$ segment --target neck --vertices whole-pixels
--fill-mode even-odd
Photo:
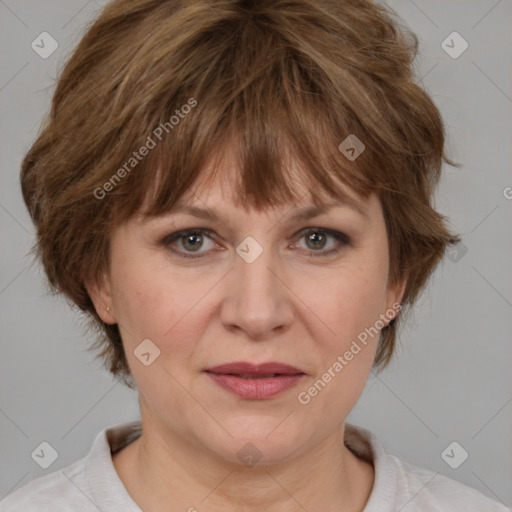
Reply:
[[[357,458],[343,443],[344,426],[310,450],[280,464],[245,466],[227,461],[210,452],[193,445],[187,439],[161,431],[153,425],[143,424],[143,433],[141,437],[113,456],[114,465],[122,481],[135,502],[144,510],[161,511],[190,511],[205,509],[214,512],[245,511],[291,512],[307,510],[336,510],[340,512],[362,512],[373,487],[374,474],[372,465]]]

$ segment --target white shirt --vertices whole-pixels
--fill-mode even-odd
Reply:
[[[13,492],[0,502],[0,512],[141,512],[140,508],[129,495],[114,467],[111,455],[140,436],[142,427],[140,421],[115,425],[100,432],[95,439],[88,455],[63,469],[33,480],[23,487]],[[508,508],[474,489],[447,477],[413,465],[385,451],[375,436],[366,429],[346,423],[344,443],[357,455],[373,463],[375,471],[374,485],[364,512],[509,512]]]

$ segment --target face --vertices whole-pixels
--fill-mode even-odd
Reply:
[[[230,462],[240,460],[240,449],[249,441],[261,452],[262,462],[276,463],[313,449],[339,430],[361,394],[374,361],[379,337],[375,332],[390,321],[396,310],[392,306],[400,301],[402,290],[388,287],[388,240],[380,202],[374,194],[365,201],[351,193],[360,210],[332,198],[328,202],[337,204],[311,218],[294,218],[298,212],[313,205],[305,199],[284,208],[248,213],[234,204],[229,178],[195,191],[179,201],[185,206],[212,210],[218,218],[208,218],[190,210],[170,213],[148,221],[136,216],[117,228],[111,239],[111,268],[102,285],[91,292],[99,314],[108,323],[118,322],[129,365],[139,390],[143,422],[152,422],[164,435],[177,436]],[[251,367],[220,369],[218,374],[207,371],[236,361],[257,365],[268,362],[281,363],[291,368],[262,368],[266,377],[249,378],[237,375],[251,373]]]

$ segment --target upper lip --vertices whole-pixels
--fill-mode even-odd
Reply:
[[[285,374],[288,375],[305,373],[300,370],[292,366],[283,363],[275,362],[268,362],[260,364],[254,364],[247,362],[232,362],[205,369],[205,371],[218,374],[251,375]]]

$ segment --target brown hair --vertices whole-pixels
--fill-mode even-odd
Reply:
[[[342,184],[364,197],[375,191],[382,202],[389,239],[389,284],[408,279],[402,304],[412,305],[449,245],[460,240],[446,229],[445,220],[430,204],[444,161],[456,166],[444,153],[444,128],[440,113],[426,92],[416,84],[412,64],[419,44],[415,35],[401,26],[393,11],[367,0],[116,0],[107,5],[89,28],[60,74],[49,115],[38,137],[22,162],[21,180],[24,199],[37,228],[37,251],[53,291],[64,293],[99,329],[100,335],[95,346],[110,372],[133,387],[117,324],[108,326],[97,315],[86,286],[108,269],[110,234],[120,223],[130,218],[152,197],[146,213],[154,215],[168,211],[197,180],[203,167],[229,143],[235,144],[241,176],[238,196],[243,207],[260,209],[298,200],[289,163],[296,160],[315,204],[322,192],[343,198]],[[382,330],[375,363],[379,370],[388,364],[394,349],[399,317]],[[337,147],[352,133],[366,146],[361,155],[353,161]]]

